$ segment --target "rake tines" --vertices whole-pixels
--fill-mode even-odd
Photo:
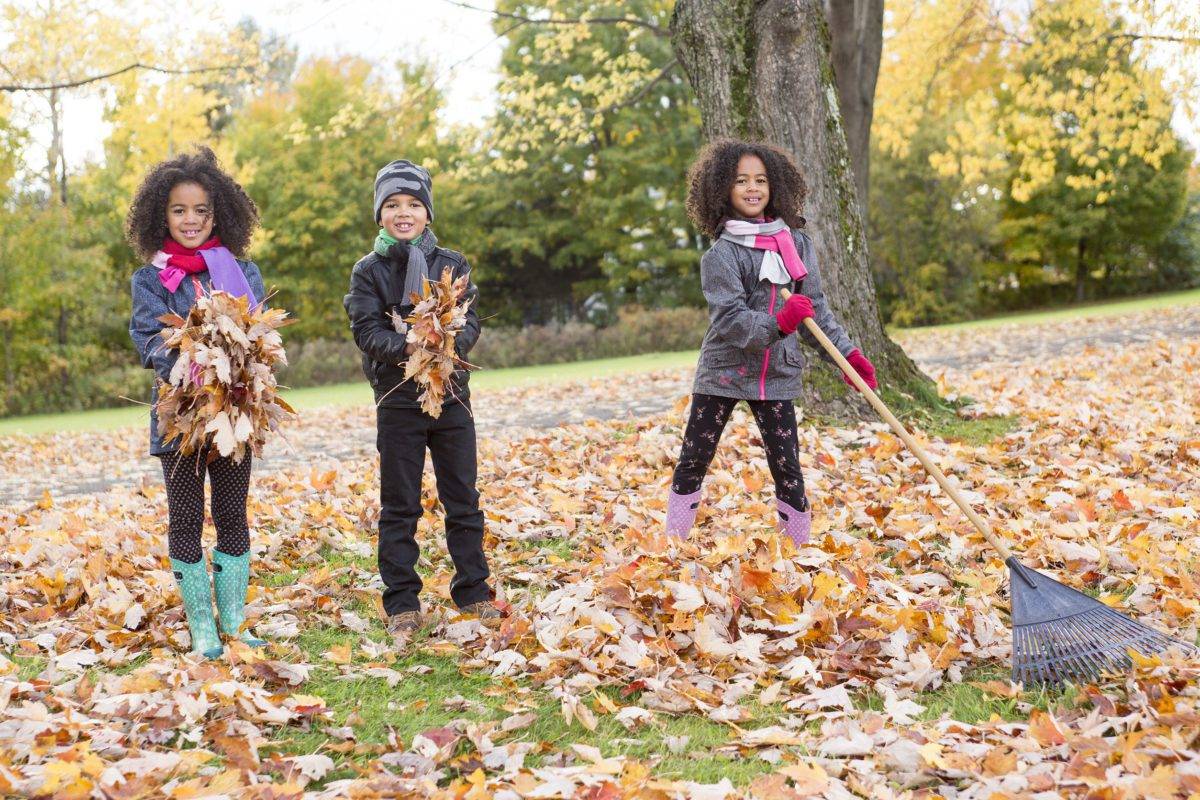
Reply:
[[[1026,684],[1054,685],[1067,680],[1085,681],[1095,679],[1104,673],[1124,671],[1132,667],[1129,650],[1148,655],[1163,652],[1173,647],[1185,652],[1195,652],[1193,646],[1143,625],[1076,590],[1062,584],[1010,557],[1006,561],[1010,569],[1013,634],[1013,681]]]

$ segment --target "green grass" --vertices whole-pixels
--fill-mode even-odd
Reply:
[[[694,365],[697,355],[696,351],[681,351],[557,364],[479,371],[471,377],[472,390],[487,390],[517,387],[538,383],[546,384],[598,378],[619,374],[655,371]],[[0,435],[27,434],[74,431],[103,431],[144,423],[148,412],[145,406],[126,407],[75,412],[31,415],[0,420]],[[284,397],[299,411],[326,406],[364,405],[372,402],[372,393],[368,383],[361,382],[288,390]]]
[[[472,376],[472,387],[480,389],[499,389],[538,383],[550,383],[604,377],[609,375],[677,368],[693,365],[697,356],[694,350],[526,367],[481,371]],[[1111,316],[1167,307],[1200,303],[1200,288],[1186,291],[1001,316],[945,325],[903,329],[912,332],[994,327],[1009,324],[1035,324],[1079,317]],[[145,420],[146,408],[139,406],[67,413],[41,414],[0,420],[0,435],[27,434],[67,431],[102,431],[138,424]],[[371,390],[364,381],[345,384],[290,390],[285,397],[299,410],[321,407],[371,403]],[[969,424],[949,427],[951,439],[990,435],[988,428]],[[993,423],[991,431],[1002,427],[1001,423]]]
[[[29,681],[36,677],[45,669],[48,664],[48,659],[43,656],[21,656],[10,653],[7,656],[17,665],[16,678],[19,681]]]
[[[573,559],[576,553],[576,545],[571,539],[555,537],[531,540],[528,545],[540,553],[552,554],[566,561]]]
[[[976,446],[988,443],[1011,432],[1020,422],[1016,415],[986,417],[971,419],[960,417],[956,410],[972,402],[970,398],[962,398],[953,402],[941,398],[932,384],[918,384],[912,387],[899,388],[885,385],[880,388],[879,395],[897,417],[910,426],[915,425],[929,435],[949,440],[961,441]]]
[[[334,726],[352,723],[357,741],[365,745],[381,745],[394,733],[406,748],[417,734],[446,725],[456,719],[499,722],[518,713],[533,713],[533,722],[499,741],[526,741],[541,746],[527,757],[529,767],[542,765],[547,754],[566,750],[570,742],[598,747],[606,758],[620,755],[655,762],[656,777],[712,783],[726,777],[739,787],[774,768],[762,759],[717,751],[732,740],[733,729],[699,714],[656,715],[650,724],[629,732],[590,695],[581,699],[595,713],[596,727],[589,732],[577,719],[568,725],[562,714],[560,701],[521,682],[506,685],[477,673],[461,671],[456,658],[424,650],[426,632],[419,633],[408,652],[389,666],[404,676],[392,689],[383,678],[364,677],[346,680],[321,655],[336,645],[357,645],[359,636],[343,629],[318,628],[305,631],[296,642],[309,662],[318,665],[302,691],[322,697],[332,712]],[[1018,721],[1027,719],[1029,707],[1047,710],[1075,703],[1075,691],[1032,690],[1014,698],[1000,697],[971,684],[989,681],[1007,682],[1007,673],[996,665],[968,671],[962,682],[919,693],[914,699],[926,708],[919,718],[928,722],[947,716],[972,725],[994,719]],[[289,755],[321,752],[331,739],[322,730],[296,731],[269,746]],[[778,724],[781,707],[764,707],[748,699],[743,705],[752,717],[738,725],[746,730]],[[375,756],[365,753],[334,758],[339,767],[322,782],[353,774],[353,761],[362,764]],[[883,698],[870,690],[856,698],[859,708],[883,710]],[[621,698],[613,688],[599,690],[617,706],[637,703],[637,697]],[[669,739],[688,737],[679,755],[670,752]],[[368,635],[376,641],[387,635],[374,619]],[[464,698],[469,708],[447,708],[446,702],[455,697]],[[362,653],[354,653],[356,665],[364,661]],[[471,746],[464,741],[460,746],[465,753]]]
[[[384,679],[365,676],[347,680],[322,655],[334,646],[351,645],[355,666],[364,663],[363,653],[352,650],[360,641],[360,635],[346,630],[322,627],[304,630],[296,641],[307,662],[317,665],[302,691],[322,697],[332,712],[332,725],[341,726],[353,722],[356,741],[368,745],[384,744],[393,732],[407,748],[416,735],[459,719],[500,722],[517,713],[533,713],[534,719],[528,726],[501,740],[549,744],[548,752],[565,750],[569,742],[597,746],[606,757],[621,755],[642,759],[658,759],[656,774],[666,778],[714,782],[726,776],[739,786],[772,769],[765,761],[709,752],[729,742],[731,728],[699,715],[656,716],[654,722],[630,733],[611,715],[602,713],[594,697],[582,699],[595,714],[596,728],[590,732],[577,720],[567,725],[558,699],[521,683],[506,686],[482,673],[461,672],[456,658],[421,649],[429,641],[424,630],[414,638],[409,651],[388,666],[404,676],[393,688]],[[268,746],[290,755],[319,753],[331,740],[321,729],[292,732]],[[351,760],[363,763],[373,755],[334,757],[340,766],[321,783],[351,774]],[[747,729],[772,724],[776,711],[754,706],[755,718],[741,725]],[[372,617],[368,637],[379,642],[387,636],[381,623]],[[688,742],[680,754],[669,753],[668,738],[687,736]],[[635,701],[622,698],[612,689],[603,692],[618,707]],[[542,764],[546,755],[536,750],[526,760],[531,767]],[[446,702],[459,696],[471,705],[466,709],[447,707]]]
[[[479,389],[500,389],[538,383],[551,383],[690,366],[695,363],[696,351],[682,351],[558,364],[481,371],[472,376],[472,387]],[[1179,292],[1013,314],[944,325],[903,329],[907,332],[944,331],[1014,324],[1031,325],[1080,317],[1112,316],[1181,305],[1200,304],[1200,288]],[[147,411],[142,405],[80,412],[31,415],[0,420],[0,435],[25,434],[71,431],[101,431],[144,423]],[[371,390],[365,382],[351,383],[291,390],[286,393],[287,400],[299,410],[319,407],[364,404],[371,402]],[[948,424],[946,436],[952,438],[995,437],[1004,426],[1001,422],[981,426],[961,421],[955,424]],[[919,402],[913,405],[928,408],[929,404]],[[928,432],[943,435],[930,427]]]
[[[996,681],[1007,685],[1010,675],[1005,669],[983,667],[966,671],[961,683],[947,683],[936,689],[919,693],[912,699],[926,709],[918,717],[924,721],[934,721],[947,714],[955,720],[969,724],[978,724],[996,717],[1004,721],[1026,721],[1029,717],[1027,706],[1047,712],[1055,707],[1073,705],[1077,692],[1073,687],[1054,689],[1039,687],[1022,692],[1019,696],[1012,698],[998,696],[972,684]],[[858,699],[860,708],[882,711],[884,707],[883,697],[873,692],[867,692]]]
[[[1123,299],[1075,305],[1067,307],[1015,313],[950,324],[902,329],[888,329],[892,333],[902,330],[908,332],[931,331],[947,331],[957,329],[986,328],[1012,324],[1025,324],[1032,325],[1080,317],[1099,317],[1120,315],[1161,308],[1200,303],[1200,288],[1184,291],[1167,293],[1128,299]]]

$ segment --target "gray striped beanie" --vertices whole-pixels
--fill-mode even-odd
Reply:
[[[396,160],[386,165],[378,171],[375,181],[374,192],[374,207],[376,224],[380,222],[382,206],[388,197],[395,194],[407,194],[415,197],[424,204],[428,212],[429,222],[433,222],[434,212],[432,201],[432,182],[429,173],[422,167],[406,160]]]

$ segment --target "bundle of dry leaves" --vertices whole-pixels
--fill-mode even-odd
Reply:
[[[251,308],[248,299],[220,291],[199,298],[186,319],[174,313],[158,317],[167,327],[161,332],[166,348],[180,351],[168,381],[160,386],[156,409],[159,426],[167,443],[178,441],[181,454],[190,455],[212,443],[221,456],[231,456],[240,463],[249,449],[257,458],[269,434],[295,412],[279,395],[274,370],[288,362],[278,329],[292,322],[283,308],[267,309],[261,304]]]
[[[452,278],[451,269],[445,268],[438,283],[426,280],[419,298],[414,292],[411,298],[415,306],[409,316],[402,318],[397,314],[392,314],[393,325],[398,332],[406,333],[408,343],[416,347],[406,361],[404,380],[414,380],[422,389],[419,399],[424,412],[435,418],[440,416],[447,390],[453,391],[451,379],[456,370],[472,368],[469,364],[459,357],[455,348],[457,334],[465,327],[470,301],[461,302],[468,285],[468,276],[464,275],[456,280]]]

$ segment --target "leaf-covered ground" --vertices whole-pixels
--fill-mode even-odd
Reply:
[[[1026,690],[1007,683],[1009,636],[1004,568],[886,429],[800,427],[802,456],[816,513],[814,544],[796,551],[773,534],[769,477],[750,414],[736,411],[706,484],[706,502],[693,541],[675,549],[659,536],[670,469],[678,450],[687,395],[678,393],[673,409],[632,419],[588,422],[481,439],[481,478],[493,568],[510,616],[496,633],[457,617],[448,600],[449,567],[433,513],[421,525],[427,593],[436,620],[405,653],[392,650],[380,622],[372,539],[377,507],[374,461],[368,455],[256,475],[250,506],[258,583],[248,612],[274,644],[260,654],[237,648],[215,663],[195,663],[182,654],[188,637],[166,559],[163,492],[155,481],[125,481],[104,494],[18,503],[0,509],[0,785],[3,795],[82,797],[445,797],[449,798],[1128,797],[1184,798],[1200,794],[1200,667],[1193,661],[1142,659],[1136,674],[1062,690]],[[944,393],[974,398],[964,414],[1004,416],[996,438],[928,439],[937,462],[963,484],[1028,562],[1148,623],[1195,642],[1200,615],[1197,496],[1200,485],[1200,339],[1177,336],[1137,343],[1008,353],[939,376]],[[34,486],[90,445],[82,435],[65,455],[61,437],[5,441],[4,470],[18,466]],[[959,330],[905,342],[917,355],[973,346]],[[96,433],[97,456],[119,470],[141,450]],[[321,412],[332,429],[371,423],[365,410]],[[606,381],[609,394],[638,398],[645,375]],[[1123,320],[1142,331],[1182,310]],[[48,468],[14,453],[14,444],[50,455]],[[657,379],[686,388],[686,375]],[[1045,341],[1064,334],[1050,324]]]

